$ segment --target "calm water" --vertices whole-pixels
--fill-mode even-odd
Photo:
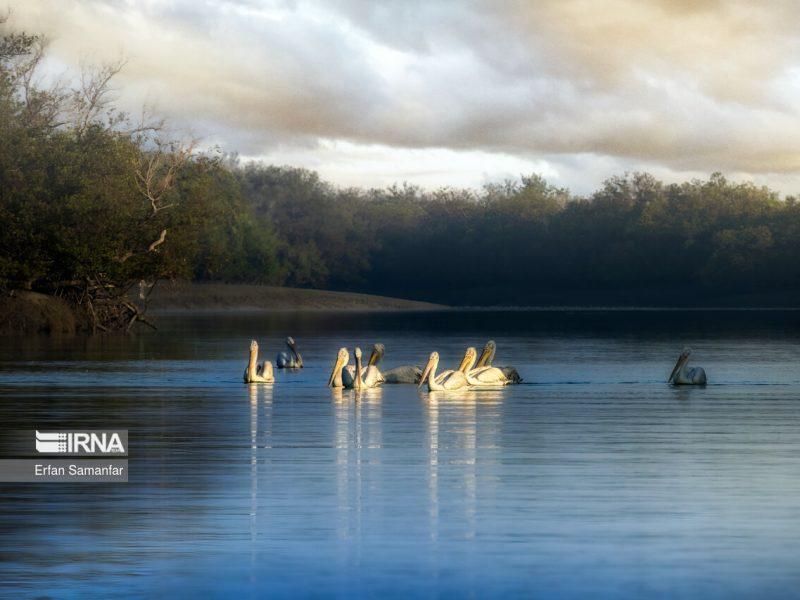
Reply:
[[[131,434],[129,484],[0,484],[0,592],[9,597],[115,595],[174,597],[353,596],[724,597],[797,596],[800,569],[800,312],[456,312],[415,314],[232,316],[161,319],[161,331],[128,337],[4,339],[0,347],[0,414],[4,429],[127,428]],[[480,346],[491,337],[498,342],[497,364],[515,365],[528,383],[501,390],[430,396],[411,386],[390,386],[355,397],[352,392],[333,393],[323,385],[339,346],[386,344],[385,367],[420,361],[437,349],[446,365],[456,363],[466,345]],[[287,333],[297,338],[307,366],[301,373],[278,372],[275,386],[244,386],[241,377],[251,336],[273,357]],[[710,383],[705,389],[670,388],[664,382],[682,345],[694,347],[693,363],[706,367]]]

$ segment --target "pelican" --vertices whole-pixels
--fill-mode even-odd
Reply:
[[[348,374],[352,373],[353,378],[352,387],[357,390],[374,388],[384,383],[384,379],[381,373],[377,367],[373,365],[368,365],[366,369],[362,369],[362,352],[360,348],[356,346],[354,353],[356,365],[354,372],[349,369],[344,370]],[[345,377],[345,387],[351,387],[347,385],[347,381]]]
[[[495,387],[507,385],[511,382],[502,370],[496,367],[486,366],[473,368],[477,355],[476,349],[468,348],[462,365],[462,369],[470,386],[477,387]]]
[[[346,348],[342,347],[339,350],[330,376],[327,385],[329,387],[335,388],[340,388],[344,387],[343,382],[343,377],[347,364],[349,361],[349,354]]]
[[[244,373],[244,383],[274,383],[273,369],[270,362],[264,361],[263,365],[258,366],[258,345],[256,341],[252,340],[250,346],[250,352],[248,365]]]
[[[702,367],[696,367],[688,368],[687,363],[692,350],[686,346],[681,353],[667,382],[674,385],[705,385],[707,381],[706,373]]]
[[[296,343],[293,338],[290,336],[286,338],[286,344],[289,349],[289,352],[282,352],[277,355],[276,362],[277,368],[281,369],[288,368],[303,368],[303,360],[297,349]]]
[[[348,365],[349,359],[349,354],[346,348],[342,347],[339,351],[332,371],[328,381],[328,387],[339,388],[343,387],[349,389],[367,389],[376,387],[383,382],[383,378],[377,367],[369,366],[363,370],[361,361],[362,355],[360,348],[354,348],[355,362],[355,366]]]
[[[391,384],[414,384],[419,383],[422,371],[420,367],[412,365],[404,365],[382,372],[384,383]],[[368,367],[373,366],[377,368],[378,364],[382,359],[385,352],[385,346],[380,343],[375,343],[368,363]]]
[[[471,347],[467,348],[463,357],[458,367],[454,370],[446,370],[434,377],[439,381],[440,381],[457,371],[461,372],[466,376],[468,371],[473,368],[476,360],[477,354],[476,350]]]
[[[492,339],[486,343],[476,364],[475,368],[492,366],[493,361],[496,353],[496,344]],[[508,380],[508,383],[519,383],[523,381],[515,367],[496,367],[503,372]]]
[[[429,391],[441,391],[460,390],[470,387],[466,376],[462,370],[449,371],[442,374],[437,377],[436,371],[439,361],[439,356],[438,352],[432,352],[424,369],[418,386],[420,387],[427,381]]]

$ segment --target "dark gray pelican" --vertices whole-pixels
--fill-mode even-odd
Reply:
[[[485,345],[475,366],[476,369],[482,367],[487,367],[491,366],[496,354],[496,344],[493,340],[489,340]],[[519,383],[523,381],[515,367],[496,367],[503,372],[509,383]]]
[[[303,360],[297,349],[294,339],[291,336],[286,338],[286,344],[289,349],[289,352],[282,352],[277,355],[276,364],[279,369],[290,368],[303,368]]]
[[[689,368],[687,365],[692,350],[688,347],[683,349],[676,363],[667,382],[674,385],[705,385],[707,381],[706,373],[702,367],[693,367]]]
[[[436,371],[439,361],[439,356],[438,352],[432,352],[422,374],[419,384],[420,387],[427,382],[429,391],[443,391],[460,390],[470,387],[466,376],[461,369],[442,373],[437,378]]]
[[[420,367],[412,365],[404,365],[382,372],[384,383],[391,384],[415,384],[419,383],[421,377],[422,371]],[[368,366],[373,366],[377,368],[385,353],[385,346],[380,343],[374,344],[370,358],[368,362]]]
[[[348,365],[349,359],[349,353],[345,347],[339,349],[327,386],[335,388],[358,389],[367,389],[376,387],[383,383],[383,378],[377,367],[372,366],[362,367],[362,354],[360,348],[354,348],[355,366]]]
[[[274,383],[275,380],[271,363],[265,360],[263,365],[258,365],[258,344],[254,339],[250,345],[250,352],[248,365],[244,373],[244,383]]]

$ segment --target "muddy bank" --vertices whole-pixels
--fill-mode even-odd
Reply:
[[[444,308],[443,305],[364,294],[252,285],[204,283],[167,282],[158,284],[151,296],[148,313],[153,314],[205,310],[273,310],[277,311],[298,310],[347,310],[351,311],[370,310],[432,310]]]
[[[363,294],[286,288],[254,285],[189,283],[185,282],[161,282],[154,290],[149,301],[148,313],[156,317],[160,314],[174,314],[184,312],[246,310],[283,311],[295,310],[330,311],[399,310],[433,310],[445,308],[443,305]],[[30,291],[14,291],[0,297],[0,334],[29,333],[73,333],[91,330],[90,321],[86,314],[57,297]]]

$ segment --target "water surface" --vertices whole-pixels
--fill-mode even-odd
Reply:
[[[239,596],[438,597],[442,596],[635,597],[754,597],[795,595],[800,579],[800,312],[463,311],[440,313],[217,315],[162,319],[160,331],[131,336],[5,338],[0,347],[0,413],[3,429],[126,428],[130,433],[130,481],[126,484],[0,484],[0,591],[9,596]],[[422,362],[432,349],[440,352],[444,364],[455,364],[467,345],[481,346],[490,337],[498,342],[497,364],[515,365],[527,383],[507,389],[432,395],[410,386],[389,386],[362,394],[332,392],[323,386],[339,346],[386,344],[385,366]],[[297,373],[278,372],[276,385],[245,386],[240,382],[250,338],[255,337],[272,358],[286,335],[296,336],[308,367]],[[693,361],[707,369],[710,384],[704,388],[673,388],[664,383],[682,346],[694,347]]]

